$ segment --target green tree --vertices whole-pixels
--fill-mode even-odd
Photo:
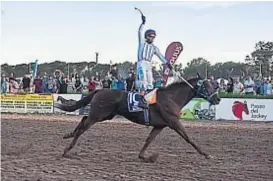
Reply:
[[[196,58],[187,63],[187,65],[184,70],[184,75],[187,76],[195,76],[197,73],[198,72],[201,76],[206,77],[207,73],[211,71],[211,66],[210,62],[203,58],[199,57],[200,58]]]
[[[260,73],[265,76],[272,76],[273,74],[272,72],[273,68],[273,58],[272,60],[273,52],[273,42],[267,41],[269,42],[261,41],[260,41],[255,44],[254,50],[251,54],[252,57],[247,56],[246,61],[247,64],[251,66],[253,66],[253,71],[256,73],[260,74]]]

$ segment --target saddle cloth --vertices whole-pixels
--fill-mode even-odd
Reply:
[[[137,92],[129,92],[128,95],[127,99],[128,107],[129,112],[136,112],[143,111],[143,109],[138,107],[139,102],[141,98],[141,95]],[[155,89],[143,97],[145,98],[145,99],[149,105],[151,104],[155,104],[156,102],[156,95],[157,89]]]

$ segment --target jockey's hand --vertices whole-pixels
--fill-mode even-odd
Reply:
[[[145,24],[146,20],[146,17],[142,15],[142,24]]]
[[[167,62],[166,64],[171,71],[173,68],[173,66],[169,63],[171,62]]]

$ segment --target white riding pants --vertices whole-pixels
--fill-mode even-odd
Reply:
[[[138,64],[138,72],[139,80],[143,82],[142,83],[144,87],[145,90],[152,89],[153,89],[153,80],[152,67],[152,63],[148,61],[142,60],[144,61],[139,61]]]

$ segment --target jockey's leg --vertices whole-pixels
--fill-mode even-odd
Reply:
[[[147,88],[146,92],[148,93],[152,91],[154,87],[153,84],[153,76],[152,69],[152,65],[149,61],[149,65],[148,63],[147,68],[148,66],[147,71]]]
[[[146,61],[142,61],[140,65],[141,65],[142,72],[143,76],[141,76],[142,80],[141,91],[140,89],[141,98],[140,103],[139,101],[138,107],[145,109],[148,109],[149,108],[147,102],[144,97],[145,95],[145,93],[147,89],[147,81],[148,83],[147,74],[147,63]]]

